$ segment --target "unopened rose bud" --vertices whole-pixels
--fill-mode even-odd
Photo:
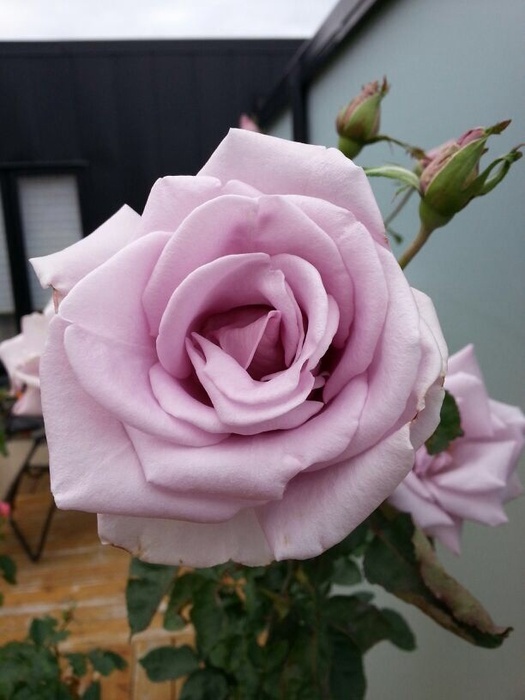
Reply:
[[[339,138],[338,148],[348,157],[353,159],[368,142],[378,134],[380,122],[380,103],[390,88],[385,77],[381,84],[377,81],[370,82],[363,87],[359,95],[354,98],[350,103],[339,112],[336,121],[336,127]]]
[[[455,141],[448,141],[441,146],[428,152],[420,162],[422,169],[419,181],[419,190],[421,195],[420,216],[423,226],[429,231],[444,225],[458,212],[462,209],[475,197],[484,195],[503,179],[511,164],[522,155],[516,148],[508,154],[495,160],[480,174],[479,167],[480,159],[487,150],[486,145],[489,136],[500,133],[510,124],[509,119],[488,128],[478,127],[468,131]],[[488,176],[497,164],[502,164],[498,172],[488,181]]]

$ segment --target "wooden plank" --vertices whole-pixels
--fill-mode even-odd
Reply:
[[[110,649],[124,656],[129,665],[128,669],[101,680],[103,700],[176,700],[178,689],[177,683],[155,684],[148,681],[138,660],[149,649],[164,643],[181,644],[191,642],[191,632],[169,633],[161,629],[161,615],[156,617],[153,627],[130,640],[126,614],[125,591],[130,556],[122,550],[101,545],[96,534],[96,515],[67,511],[56,511],[41,560],[35,564],[28,559],[11,530],[7,528],[2,550],[15,560],[18,570],[16,586],[0,583],[5,603],[0,609],[0,646],[11,640],[20,640],[26,636],[31,619],[45,615],[60,617],[63,610],[73,606],[74,617],[70,627],[71,635],[60,647],[65,651],[86,651],[95,647]],[[48,506],[50,496],[48,482],[46,478],[25,485],[17,501],[15,514],[30,539],[36,540]]]

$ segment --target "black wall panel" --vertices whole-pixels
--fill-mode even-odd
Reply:
[[[189,41],[133,41],[0,43],[0,168],[13,163],[20,164],[84,162],[80,180],[84,227],[88,233],[125,202],[141,212],[151,186],[157,177],[168,174],[195,174],[230,127],[237,125],[239,113],[253,110],[271,91],[301,43],[294,40],[193,40]]]

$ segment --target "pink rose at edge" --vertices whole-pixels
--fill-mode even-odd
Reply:
[[[389,499],[395,507],[411,514],[415,522],[429,535],[435,538],[456,554],[460,554],[460,539],[463,520],[470,520],[489,525],[497,525],[508,521],[502,505],[524,492],[516,469],[524,445],[525,417],[519,408],[495,401],[488,397],[481,372],[471,344],[449,358],[449,368],[444,387],[455,397],[459,408],[464,436],[455,440],[445,452],[429,456],[424,445],[417,451],[415,466]]]
[[[5,519],[9,517],[11,511],[9,503],[2,501],[0,501],[0,518]]]
[[[40,367],[53,492],[59,507],[98,512],[100,539],[127,549],[146,561],[204,566],[231,560],[258,566],[277,559],[314,557],[341,540],[393,491],[413,465],[415,451],[438,425],[447,351],[431,300],[410,287],[388,246],[380,214],[365,173],[337,150],[295,143],[243,130],[232,130],[196,177],[166,177],[156,182],[141,217],[125,207],[91,235],[61,252],[31,261],[43,285],[51,285],[61,299]]]
[[[13,393],[19,397],[13,407],[13,413],[17,415],[27,415],[38,416],[42,414],[39,371],[40,358],[44,350],[50,320],[54,314],[53,304],[51,300],[46,306],[43,312],[35,312],[22,317],[20,334],[0,343],[0,358],[7,371]]]

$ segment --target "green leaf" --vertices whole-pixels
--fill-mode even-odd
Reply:
[[[99,681],[95,681],[90,684],[86,690],[82,695],[82,700],[101,700],[102,697],[101,692],[101,685]]]
[[[129,576],[126,589],[126,597],[128,620],[132,635],[147,628],[156,612],[163,597],[166,593],[177,571],[177,567],[151,564],[132,558],[130,565]]]
[[[127,662],[120,655],[108,650],[105,650],[97,648],[89,651],[87,655],[94,669],[103,676],[108,676],[115,670],[124,670],[127,666]]]
[[[33,619],[30,624],[29,637],[37,647],[55,645],[68,637],[70,633],[66,630],[57,630],[58,622],[55,618],[48,616],[41,618]]]
[[[24,696],[31,699],[41,697],[41,693],[45,692],[47,698],[56,698],[60,682],[60,668],[56,654],[45,646],[36,646],[30,639],[22,642],[11,642],[0,648],[0,684],[1,692],[0,697],[15,698],[24,692]]]
[[[349,558],[341,558],[336,560],[332,580],[334,584],[351,586],[359,583],[362,579],[361,572],[356,562]]]
[[[180,696],[180,700],[227,700],[229,691],[227,680],[223,674],[213,669],[205,668],[193,672],[186,681],[182,689]]]
[[[368,177],[384,177],[398,181],[416,190],[419,190],[419,178],[414,172],[400,166],[392,165],[386,165],[373,168],[364,168],[365,172]]]
[[[403,600],[418,607],[441,626],[475,645],[488,648],[499,647],[512,629],[496,626],[483,606],[464,588],[446,572],[438,561],[430,543],[421,530],[415,527],[409,514],[398,513],[392,507],[375,511],[373,518],[373,525],[376,536],[367,549],[364,560],[365,575],[371,583],[376,583]]]
[[[7,555],[0,555],[0,571],[5,581],[11,584],[16,584],[16,564],[12,558]]]
[[[145,670],[148,677],[151,681],[158,682],[169,680],[173,680],[187,675],[198,669],[198,660],[193,650],[189,646],[185,645],[180,647],[163,646],[153,650],[140,659],[140,663]]]
[[[333,596],[327,601],[323,611],[331,626],[351,638],[362,654],[366,653],[371,647],[384,640],[390,641],[402,649],[409,650],[415,648],[415,642],[412,632],[402,617],[393,611],[386,609],[380,609],[370,603],[370,597],[362,594],[357,594],[353,596]]]
[[[366,692],[366,679],[364,671],[362,655],[359,649],[351,639],[345,635],[334,631],[331,635],[332,653],[329,681],[331,696],[331,700],[363,700]]]
[[[455,399],[450,392],[446,391],[440,414],[440,422],[434,433],[427,440],[425,444],[427,451],[430,455],[434,455],[444,451],[448,448],[452,441],[464,435],[461,425],[461,419],[459,409]]]
[[[191,620],[196,632],[196,644],[199,651],[205,656],[209,654],[214,647],[222,638],[224,617],[220,602],[216,594],[216,585],[212,582],[205,582],[207,583],[195,591],[193,598],[193,606],[191,612]]]
[[[388,639],[399,648],[408,651],[412,651],[416,649],[416,640],[412,631],[402,616],[395,611],[384,607],[381,611],[382,616],[388,622],[389,630]]]
[[[87,671],[87,658],[86,654],[80,653],[66,653],[65,657],[71,668],[73,675],[77,677],[81,677],[85,675]]]
[[[201,576],[198,570],[176,577],[171,588],[163,623],[164,629],[173,630],[181,629],[185,623],[180,613],[192,600],[194,593],[203,585],[206,580]]]

